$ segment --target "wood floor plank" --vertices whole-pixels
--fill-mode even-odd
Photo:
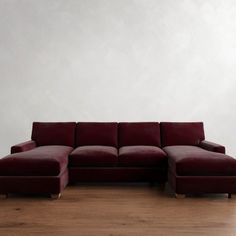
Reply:
[[[0,236],[23,236],[34,235],[55,236],[61,235],[72,236],[76,235],[91,236],[95,235],[116,236],[122,235],[126,236],[161,235],[199,235],[230,236],[236,235],[236,199],[228,199],[226,195],[215,195],[187,197],[183,199],[176,199],[173,194],[158,187],[151,187],[145,184],[137,185],[104,185],[86,185],[68,186],[63,193],[61,199],[57,200],[52,200],[48,197],[44,196],[10,196],[6,199],[0,199]]]

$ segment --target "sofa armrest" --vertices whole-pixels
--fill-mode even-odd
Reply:
[[[200,142],[199,146],[204,149],[210,151],[221,153],[225,154],[225,147],[219,144],[214,143],[209,141],[204,140]]]
[[[32,140],[18,144],[15,145],[11,147],[11,154],[21,152],[27,151],[32,149],[36,147],[36,142]]]

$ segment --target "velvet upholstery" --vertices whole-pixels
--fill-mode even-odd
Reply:
[[[118,124],[114,122],[79,122],[78,124],[77,122],[76,133],[76,147],[81,146],[95,145],[110,146],[117,147],[117,132]]]
[[[64,146],[42,146],[33,149],[29,151],[12,154],[0,159],[0,172],[2,176],[55,176],[59,175],[61,171],[67,169],[68,157],[69,153],[73,150],[72,147]]]
[[[159,123],[157,122],[122,122],[118,124],[119,143],[119,147],[125,146],[142,145],[156,146],[160,147],[160,130]]]
[[[176,173],[176,175],[185,176],[232,176],[236,175],[236,160],[229,156],[219,153],[208,151],[196,146],[169,146],[164,148],[164,151],[167,153],[169,162],[169,169],[174,173]]]
[[[201,141],[205,139],[203,123],[201,122],[162,122],[160,123],[161,135],[162,147],[174,145],[195,145],[195,146],[199,145]]]
[[[95,167],[104,166],[116,166],[118,161],[118,158],[117,149],[113,147],[109,146],[101,146],[95,145],[93,146],[82,146],[77,148],[70,154],[69,159],[69,165],[72,166],[97,166]]]
[[[11,147],[11,154],[21,152],[28,151],[36,147],[36,142],[32,140],[31,140],[29,141],[28,141],[21,143],[15,145]]]
[[[32,136],[32,140],[36,141],[37,146],[54,145],[61,145],[74,147],[75,133],[76,123],[74,122],[35,122],[33,123]]]
[[[214,143],[209,141],[204,140],[200,142],[199,146],[204,149],[210,151],[217,152],[225,154],[225,147],[219,144]]]
[[[138,166],[143,167],[164,167],[162,166],[166,167],[167,165],[167,160],[166,153],[158,147],[154,146],[124,146],[119,149],[119,158],[118,156],[119,162],[119,166],[125,166],[134,167]]]

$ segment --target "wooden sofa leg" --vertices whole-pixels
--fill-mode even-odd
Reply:
[[[182,199],[186,197],[185,194],[179,194],[175,193],[175,198],[180,199]]]
[[[52,194],[50,195],[52,199],[56,199],[55,200],[60,198],[61,197],[61,193],[57,194]]]
[[[235,198],[236,195],[234,194],[228,193],[228,198],[231,199],[231,198]]]

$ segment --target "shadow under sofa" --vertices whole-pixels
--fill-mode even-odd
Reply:
[[[228,193],[229,197],[236,192],[236,160],[229,156],[225,155],[225,148],[220,145],[205,141],[203,122],[147,122],[77,122],[33,122],[32,137],[30,141],[13,146],[10,155],[0,159],[0,194],[17,193],[32,193],[49,194],[54,198],[58,198],[68,183],[80,182],[139,181],[158,182],[165,183],[167,179],[176,194],[201,193]]]

